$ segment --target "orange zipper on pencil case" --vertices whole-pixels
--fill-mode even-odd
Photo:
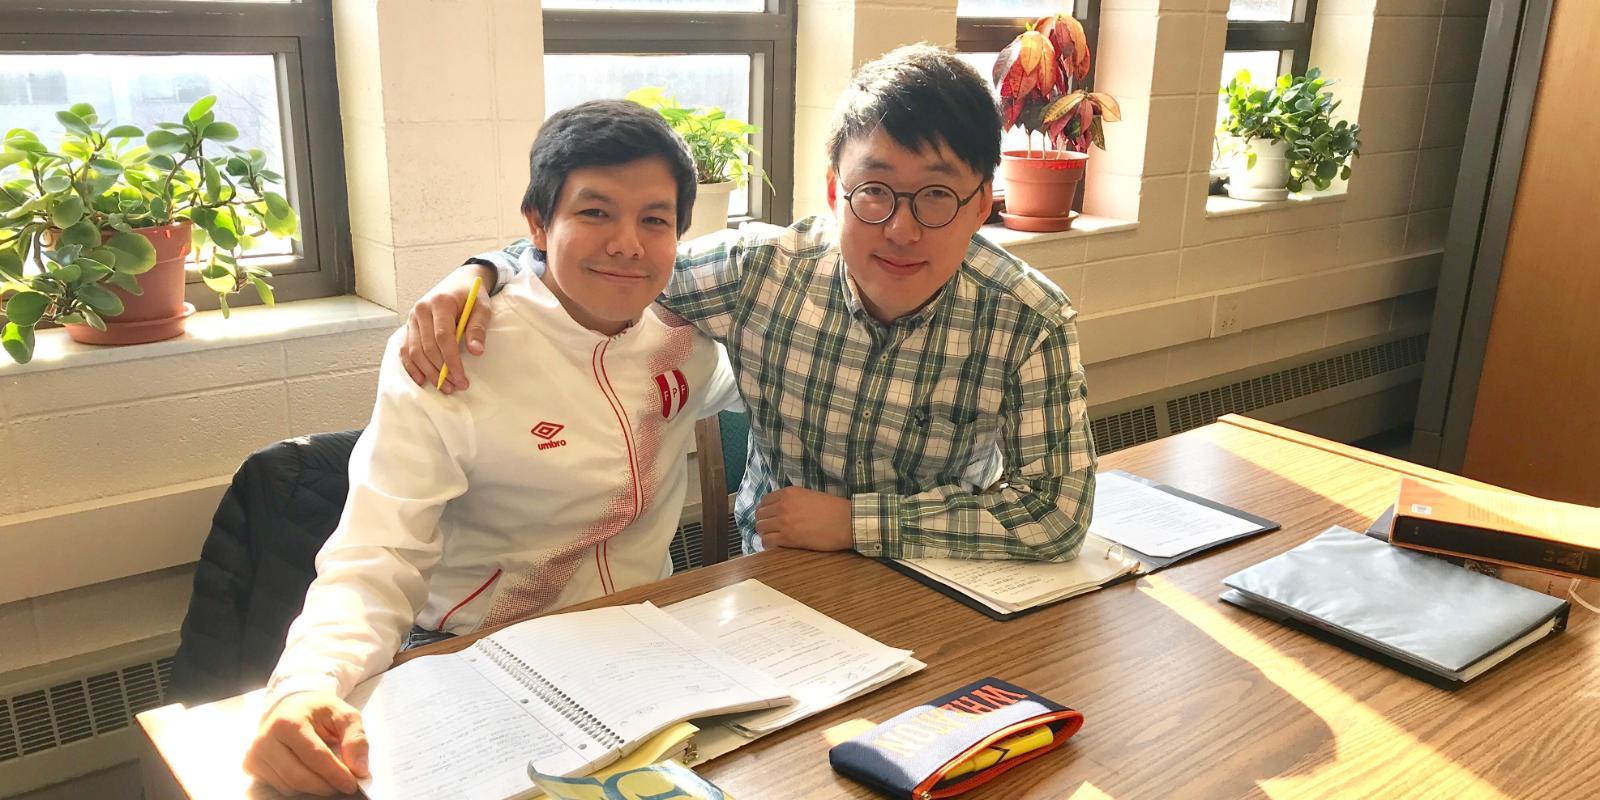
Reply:
[[[1028,719],[997,730],[984,737],[936,770],[915,787],[912,795],[920,800],[935,800],[956,796],[982,785],[1015,766],[1022,764],[1057,749],[1083,725],[1083,715],[1074,709],[1064,709]],[[969,777],[947,786],[934,788],[943,781],[946,774],[965,761],[975,756],[995,743],[1028,730],[1053,725],[1058,722],[1064,723],[1055,731],[1052,743],[1013,758],[1004,760],[974,773]]]

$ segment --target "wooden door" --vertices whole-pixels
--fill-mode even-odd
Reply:
[[[1596,80],[1600,77],[1600,1],[1558,0],[1554,6],[1466,449],[1464,476],[1551,498],[1600,506],[1600,135],[1600,104],[1594,102]]]

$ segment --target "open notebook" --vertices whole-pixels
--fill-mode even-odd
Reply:
[[[770,676],[795,702],[791,705],[732,716],[698,735],[700,761],[723,753],[712,742],[721,726],[747,740],[769,733],[921,669],[924,664],[911,657],[911,651],[889,647],[756,580],[748,580],[667,606],[663,610],[722,650]]]
[[[890,562],[891,566],[996,619],[1007,620],[1030,610],[1096,590],[1126,575],[1134,574],[1142,565],[1139,561],[1124,554],[1122,547],[1089,533],[1077,558],[1064,562],[958,559],[907,559]]]
[[[1003,621],[1112,584],[1128,576],[1146,574],[1223,544],[1278,528],[1277,523],[1130,473],[1115,470],[1098,472],[1091,527],[1076,558],[1061,562],[932,558],[888,559],[881,562],[992,618]]]
[[[360,685],[348,700],[362,711],[369,737],[371,777],[362,786],[371,799],[444,797],[509,798],[534,794],[527,772],[530,763],[542,774],[587,775],[632,751],[664,729],[686,719],[783,706],[793,701],[779,683],[707,641],[662,610],[648,603],[545,616],[515,625],[479,640],[460,652],[412,660]]]

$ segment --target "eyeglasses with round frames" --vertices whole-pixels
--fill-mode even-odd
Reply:
[[[897,211],[902,197],[909,201],[913,218],[924,228],[939,228],[950,224],[962,208],[972,201],[983,186],[982,182],[963,199],[950,187],[938,184],[925,186],[914,192],[896,192],[886,183],[879,181],[865,181],[847,190],[843,195],[853,214],[861,221],[868,224],[881,224],[887,222]]]

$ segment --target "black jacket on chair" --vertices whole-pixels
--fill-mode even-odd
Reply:
[[[171,699],[188,704],[211,701],[261,687],[266,683],[283,649],[288,628],[301,611],[308,588],[315,576],[314,558],[339,521],[348,490],[347,464],[360,430],[313,435],[279,442],[250,455],[237,471],[216,512],[195,573],[193,594],[181,631],[181,642],[172,670]]]

